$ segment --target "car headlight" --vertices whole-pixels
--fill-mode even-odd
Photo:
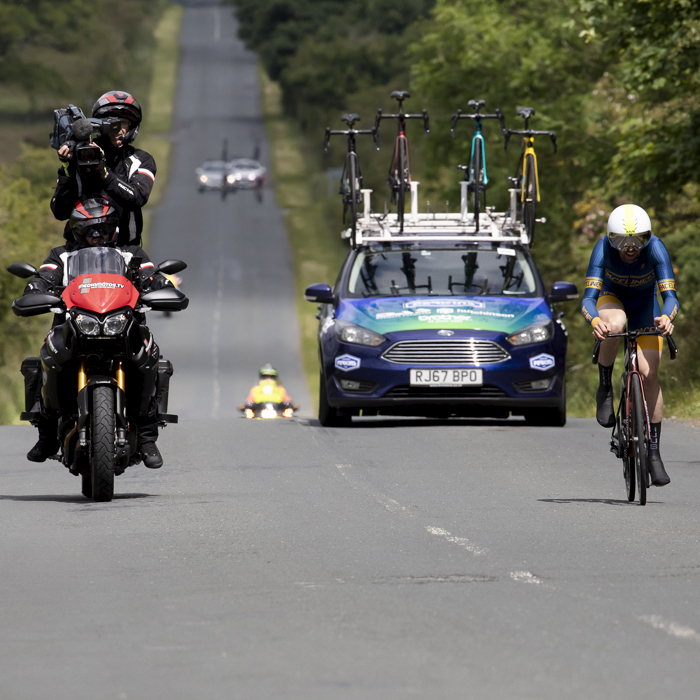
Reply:
[[[336,336],[343,342],[373,347],[377,347],[386,341],[385,337],[361,326],[353,324],[348,322],[336,320],[335,325]]]
[[[205,175],[201,175],[200,177],[200,181],[203,183],[205,183],[208,181],[208,177]]]
[[[123,332],[127,325],[129,319],[126,313],[117,313],[106,318],[103,325],[104,334],[108,336],[115,336]]]
[[[228,175],[226,178],[227,182],[230,183],[234,183],[236,178],[235,177],[234,175]]]
[[[99,335],[101,330],[99,319],[86,314],[77,314],[74,319],[76,326],[80,332],[85,335],[92,336]]]
[[[249,174],[248,177],[248,179],[252,181],[256,179],[256,175],[254,174]]]
[[[543,323],[541,322],[527,327],[506,338],[507,341],[513,345],[519,346],[542,342],[550,339],[553,334],[553,325],[551,321]]]

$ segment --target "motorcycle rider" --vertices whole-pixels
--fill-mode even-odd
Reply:
[[[91,197],[83,197],[76,203],[68,222],[72,240],[65,245],[52,249],[31,282],[26,286],[24,294],[45,293],[58,285],[64,285],[68,259],[77,251],[88,246],[92,247],[109,246],[116,247],[128,263],[133,258],[140,259],[141,286],[145,289],[156,290],[173,284],[160,273],[148,276],[155,267],[143,250],[137,245],[117,246],[119,216],[117,210],[106,197],[99,195]],[[42,413],[37,423],[40,438],[27,455],[27,459],[34,462],[43,462],[58,451],[59,443],[57,436],[59,408],[51,398],[65,396],[61,389],[62,380],[56,371],[43,366]],[[156,445],[158,426],[155,413],[138,417],[139,448],[145,467],[158,469],[164,462]],[[156,385],[159,351],[148,328],[142,323],[141,335],[151,352],[145,367],[140,370],[143,375],[142,394]],[[63,314],[54,317],[53,326],[63,324]]]
[[[64,164],[59,170],[56,190],[51,202],[51,208],[57,220],[67,220],[71,216],[75,203],[80,196],[102,194],[110,199],[119,212],[119,234],[118,245],[140,245],[143,226],[142,208],[148,201],[156,176],[156,162],[149,153],[132,145],[138,133],[142,117],[141,105],[128,93],[121,91],[111,91],[102,95],[95,103],[92,109],[92,117],[99,118],[116,117],[121,119],[121,127],[118,133],[100,136],[94,141],[102,150],[103,156],[99,164],[88,170],[77,169],[70,144],[64,144],[57,153]],[[67,224],[63,236],[70,241],[71,227]]]
[[[278,372],[269,362],[261,367],[259,373],[259,382],[256,386],[252,387],[246,400],[246,404],[254,404],[267,402],[292,404],[292,401],[285,388],[281,385]]]

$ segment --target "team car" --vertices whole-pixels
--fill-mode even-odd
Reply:
[[[260,194],[265,180],[266,170],[260,163],[252,159],[241,158],[230,161],[229,166],[229,171],[226,179],[229,190],[246,189],[254,189]]]
[[[230,169],[229,162],[222,160],[210,160],[203,163],[200,167],[196,169],[197,183],[199,192],[210,190],[220,191]]]
[[[357,237],[332,289],[328,284],[316,284],[306,288],[305,298],[320,305],[318,338],[320,365],[319,418],[322,425],[349,425],[353,415],[476,416],[503,418],[520,414],[531,424],[561,426],[566,423],[566,391],[565,368],[567,333],[554,305],[579,297],[575,284],[558,282],[546,290],[530,252],[526,233],[507,213],[498,215],[491,211],[481,214],[479,231],[467,223],[466,213],[441,218],[413,214],[398,236],[390,216],[372,219],[367,203],[364,218],[359,220]]]

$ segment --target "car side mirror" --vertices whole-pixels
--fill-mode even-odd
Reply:
[[[304,299],[311,302],[315,302],[325,304],[329,304],[334,302],[334,297],[332,289],[328,284],[322,283],[319,283],[308,286],[305,291]]]
[[[187,268],[187,264],[185,262],[178,260],[167,260],[157,265],[156,272],[167,274],[175,274]]]
[[[25,279],[29,278],[37,274],[37,270],[32,265],[22,262],[11,264],[7,269],[10,273],[18,277]]]
[[[578,299],[579,295],[577,287],[572,283],[564,281],[558,281],[553,284],[549,299],[551,303],[556,303],[575,300]]]

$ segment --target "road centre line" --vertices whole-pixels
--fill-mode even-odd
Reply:
[[[430,533],[442,537],[448,541],[459,545],[476,555],[480,555],[489,550],[480,548],[468,540],[467,538],[454,536],[447,531],[441,528],[426,526],[426,530]]]
[[[535,576],[530,572],[526,571],[516,571],[510,573],[510,577],[515,581],[539,585],[543,583],[540,579]]]
[[[675,622],[667,620],[658,615],[639,616],[638,620],[656,629],[660,630],[675,638],[697,642],[700,642],[700,634],[693,629]]]

